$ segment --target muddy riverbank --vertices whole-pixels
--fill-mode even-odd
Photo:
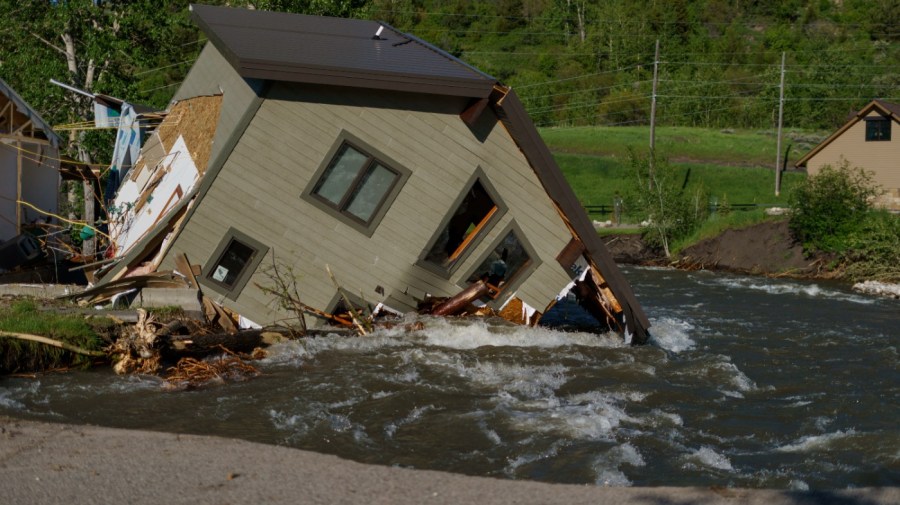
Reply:
[[[603,240],[618,263],[644,265],[668,265],[690,269],[718,270],[745,274],[787,276],[801,278],[829,278],[832,274],[826,268],[829,258],[822,255],[806,256],[801,245],[791,235],[787,221],[768,221],[747,228],[728,230],[716,237],[704,240],[683,250],[677,258],[665,258],[662,252],[648,247],[638,234],[607,235]]]

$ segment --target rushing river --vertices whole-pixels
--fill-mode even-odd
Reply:
[[[619,486],[695,485],[811,489],[900,485],[900,302],[854,294],[845,285],[639,268],[625,271],[653,324],[653,345],[630,348],[616,336],[543,329],[516,328],[498,324],[425,319],[426,330],[412,333],[385,331],[364,338],[324,337],[275,346],[259,365],[264,375],[251,380],[193,391],[166,392],[155,377],[117,377],[107,370],[40,376],[36,379],[0,378],[0,414],[51,421],[225,436],[328,453],[363,462],[506,478]],[[574,305],[562,304],[553,316],[562,323],[578,324],[581,316]]]

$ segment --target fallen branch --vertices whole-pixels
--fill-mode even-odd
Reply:
[[[52,339],[45,337],[36,335],[20,333],[2,332],[0,336],[5,336],[22,340],[32,341],[61,348],[75,353],[90,356],[105,357],[107,353],[100,351],[95,351],[83,349],[61,341]]]

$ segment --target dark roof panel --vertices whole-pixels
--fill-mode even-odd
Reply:
[[[478,97],[487,97],[496,80],[432,46],[376,21],[334,18],[264,11],[255,11],[203,5],[191,5],[193,17],[211,40],[243,77],[299,82],[320,83]],[[373,38],[380,27],[384,27],[379,38]]]
[[[888,111],[896,116],[900,117],[900,104],[898,104],[876,99],[873,101],[884,109]]]

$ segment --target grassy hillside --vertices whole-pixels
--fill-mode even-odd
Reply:
[[[764,132],[726,132],[696,128],[657,128],[657,152],[679,170],[688,190],[702,185],[715,201],[736,204],[772,204],[785,205],[791,189],[806,176],[801,172],[787,171],[782,178],[782,192],[778,198],[774,194],[775,137]],[[589,127],[565,129],[543,129],[541,133],[583,205],[612,205],[616,194],[624,194],[633,189],[633,174],[629,166],[629,151],[644,153],[648,150],[649,127]],[[792,144],[788,167],[808,150],[813,144],[796,142],[785,138],[784,148]],[[815,139],[815,136],[792,132],[794,138]]]

